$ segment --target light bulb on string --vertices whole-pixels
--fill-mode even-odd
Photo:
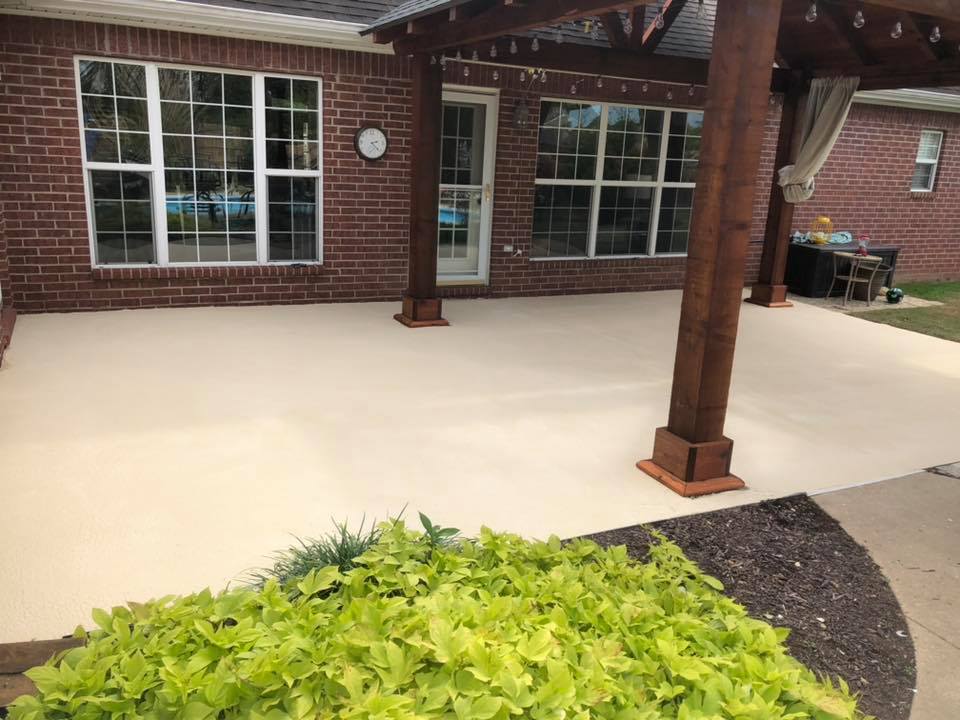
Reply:
[[[818,13],[817,6],[816,2],[811,2],[807,12],[804,17],[807,22],[811,23],[816,21],[818,17]]]
[[[477,51],[475,50],[474,50],[471,57],[471,60],[475,62],[479,60],[479,56]]]
[[[490,54],[490,58],[496,58],[498,54],[498,50],[496,44],[491,45]]]
[[[596,81],[596,87],[599,88],[603,88],[603,79],[599,75]]]
[[[628,89],[626,82],[622,82],[621,85],[621,93],[626,93]]]
[[[702,20],[706,17],[706,12],[704,0],[699,0],[696,15],[698,19]]]
[[[577,91],[577,87],[576,83],[572,83],[570,91],[572,95],[576,95]]]
[[[643,82],[641,86],[641,90],[644,94],[648,91],[649,87],[647,82]]]
[[[695,94],[696,90],[696,86],[692,84],[691,84],[688,90],[688,95],[692,97]]]
[[[492,74],[492,78],[494,81],[498,81],[500,76],[499,71],[495,69]]]
[[[526,82],[526,72],[522,70],[521,69],[520,76],[520,82],[522,83]]]
[[[557,27],[555,32],[554,39],[557,44],[562,44],[564,41],[562,30],[560,27]]]
[[[655,19],[655,25],[656,29],[661,30],[665,27],[665,21],[662,10],[660,12],[659,10]]]
[[[458,48],[458,50],[455,57],[456,61],[460,62],[463,59],[461,51]]]
[[[673,92],[672,90],[668,90],[666,96],[667,100],[672,100],[673,98]]]
[[[437,58],[435,55],[431,55],[430,65],[436,65],[437,63]]]
[[[543,85],[547,82],[547,74],[545,70],[542,70],[540,74],[540,80]]]
[[[941,32],[939,26],[934,26],[929,37],[930,42],[935,44],[940,41],[942,37]]]
[[[862,10],[858,10],[855,15],[853,20],[853,24],[854,28],[859,29],[863,28],[866,24],[866,20],[864,14]]]
[[[624,21],[623,22],[623,26],[625,34],[631,35],[633,31],[633,25],[630,13],[628,13]]]
[[[509,50],[510,54],[513,55],[517,54],[518,50],[517,44],[515,39],[511,37],[511,40]]]
[[[466,64],[465,64],[463,68],[463,73],[464,77],[469,77],[470,73],[470,66]]]
[[[599,27],[600,23],[599,19],[594,19],[592,22],[590,32],[591,39],[595,40],[595,41],[599,39]]]
[[[448,58],[444,55],[442,55],[439,62],[442,69],[446,69]]]
[[[901,39],[903,32],[902,23],[898,20],[894,25],[890,33],[890,37],[893,39]]]
[[[534,52],[538,52],[540,48],[539,38],[535,37],[534,37],[531,43],[531,51]]]

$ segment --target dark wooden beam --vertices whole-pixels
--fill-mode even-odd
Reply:
[[[689,243],[668,425],[656,432],[652,460],[639,463],[640,468],[683,496],[691,496],[743,487],[743,481],[729,473],[733,442],[724,436],[724,430],[744,281],[744,267],[765,125],[781,0],[724,0],[718,3],[702,132],[701,147]]]
[[[610,12],[603,14],[602,19],[604,28],[612,47],[622,49],[629,47],[629,38],[625,31],[622,17],[619,12]]]
[[[862,78],[858,90],[875,90],[909,88],[934,88],[960,85],[960,57],[937,61],[927,61],[911,65],[901,63],[888,65],[876,65],[867,67],[847,65],[843,66],[826,66],[814,69],[811,74],[816,77],[827,77],[841,75],[858,75]]]
[[[641,51],[647,54],[652,54],[660,44],[686,4],[688,0],[665,0],[661,9],[663,17],[663,28],[657,28],[655,18],[644,31],[640,41]]]
[[[890,8],[908,12],[923,14],[942,19],[960,21],[960,3],[955,0],[869,0],[868,5],[872,5]]]
[[[446,27],[437,32],[414,38],[403,37],[396,40],[394,46],[398,55],[420,52],[427,52],[460,46],[545,26],[559,24],[591,15],[601,15],[653,1],[649,0],[529,0],[526,4],[507,7],[493,7],[468,21],[453,27]]]
[[[778,183],[779,169],[794,161],[799,145],[801,129],[801,107],[809,88],[808,80],[801,72],[794,72],[791,77],[790,85],[784,97],[775,158],[758,282],[752,288],[749,302],[767,307],[789,307],[793,305],[786,300],[787,287],[784,283],[785,270],[794,210],[794,205],[786,201],[782,189]]]
[[[876,56],[865,43],[863,31],[855,28],[852,23],[853,19],[844,9],[831,3],[821,3],[821,15],[825,23],[841,41],[845,42],[863,65],[872,65],[878,62]]]
[[[377,44],[388,44],[407,34],[407,24],[402,24],[375,31],[372,34],[373,42]]]
[[[940,55],[935,51],[936,46],[928,41],[928,33],[924,33],[917,23],[916,17],[910,13],[901,13],[899,17],[904,32],[907,37],[905,42],[912,42],[928,60],[935,61],[942,59]]]
[[[442,108],[442,71],[439,63],[431,63],[430,55],[418,54],[411,59],[412,111],[411,126],[417,130],[412,135],[410,161],[411,170],[410,187],[410,222],[408,256],[408,288],[403,298],[402,311],[394,317],[409,327],[448,325],[442,317],[441,301],[437,296],[437,250]]]
[[[639,49],[642,39],[643,34],[642,29],[645,24],[645,11],[646,5],[634,7],[631,13],[631,27],[632,31],[629,37],[629,44],[631,48],[635,50]]]

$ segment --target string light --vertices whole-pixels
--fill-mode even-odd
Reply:
[[[464,77],[469,77],[470,73],[470,66],[465,64],[463,68],[463,73]]]
[[[626,93],[628,88],[626,82],[622,82],[621,85],[621,93]]]
[[[496,58],[498,54],[498,50],[496,44],[491,45],[490,54],[490,58]]]
[[[531,48],[532,52],[538,52],[540,48],[539,38],[535,37],[534,37],[531,43]]]
[[[673,98],[673,92],[672,90],[668,90],[666,96],[667,100],[672,100]]]
[[[663,11],[664,10],[660,9],[657,14],[655,21],[655,25],[656,29],[661,30],[665,27],[665,20],[663,15]]]
[[[856,29],[860,29],[864,27],[866,23],[866,19],[862,10],[858,10],[855,15],[853,21],[853,25]]]
[[[643,82],[641,86],[641,90],[644,94],[645,93],[647,92],[649,87],[647,82]]]
[[[498,81],[500,77],[499,72],[499,71],[495,69],[492,74],[492,78],[494,81]]]
[[[602,77],[598,76],[596,83],[597,88],[603,88],[603,81]]]
[[[811,2],[807,12],[804,17],[807,22],[812,23],[816,21],[818,17],[818,13],[817,6],[816,2]]]
[[[626,18],[623,23],[623,28],[626,35],[631,35],[633,31],[633,25],[631,17],[629,13],[628,13]]]
[[[471,60],[475,62],[479,60],[479,56],[477,51],[475,50],[474,50],[471,57]]]
[[[541,70],[540,76],[540,80],[543,85],[547,82],[547,74],[545,70]]]
[[[698,19],[702,20],[706,17],[706,12],[704,0],[699,0],[698,5],[697,11],[696,15]]]
[[[696,90],[696,86],[692,84],[691,84],[688,90],[688,95],[692,97],[695,94]]]
[[[890,37],[893,39],[901,39],[903,32],[902,23],[898,20],[894,25],[890,33]]]
[[[430,65],[436,65],[437,61],[437,59],[435,55],[431,55]]]
[[[458,48],[455,58],[458,62],[462,61],[462,54],[460,50]]]
[[[576,95],[577,91],[577,87],[576,83],[572,83],[570,91],[572,95]]]
[[[562,30],[560,27],[557,27],[555,33],[554,39],[557,44],[561,44],[564,42]]]
[[[526,82],[526,72],[522,70],[521,69],[520,76],[520,82],[522,83]]]
[[[929,37],[930,42],[936,44],[941,40],[941,32],[939,26],[934,26]]]
[[[599,40],[599,25],[600,23],[598,19],[593,19],[591,22],[590,33],[591,39],[595,40]]]
[[[441,68],[445,70],[447,65],[447,58],[444,54],[442,57],[441,55],[440,62]]]
[[[517,44],[515,39],[511,37],[511,40],[509,50],[510,54],[513,55],[517,54],[518,50]]]

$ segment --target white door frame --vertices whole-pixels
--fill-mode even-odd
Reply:
[[[499,91],[465,86],[456,86],[444,85],[442,101],[485,105],[484,152],[483,162],[478,269],[477,274],[453,274],[438,276],[437,281],[438,285],[488,284],[489,280],[489,272],[492,236],[496,147],[498,131]]]

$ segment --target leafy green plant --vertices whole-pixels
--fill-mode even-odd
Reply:
[[[851,720],[859,716],[846,686],[819,680],[785,652],[785,633],[749,616],[743,608],[722,594],[720,582],[705,575],[674,546],[661,538],[645,563],[631,561],[623,547],[603,550],[591,542],[534,542],[484,529],[476,540],[463,540],[453,548],[431,543],[397,522],[382,526],[379,540],[345,572],[334,566],[311,570],[296,583],[296,597],[272,578],[260,589],[246,588],[174,598],[93,613],[97,626],[85,647],[69,650],[55,661],[27,672],[37,685],[40,696],[20,698],[11,709],[12,720],[138,718],[145,720],[247,718],[251,720],[351,719],[376,720],[594,720],[712,720],[716,718],[800,720]]]
[[[343,572],[352,569],[356,560],[379,541],[382,529],[375,525],[365,530],[365,518],[357,530],[350,530],[346,522],[334,522],[334,530],[318,538],[296,539],[297,543],[274,555],[274,562],[271,567],[251,571],[248,575],[249,584],[262,588],[270,579],[274,579],[284,586],[307,575],[310,571],[333,565]]]
[[[433,524],[429,518],[423,512],[419,512],[419,517],[424,530],[424,537],[431,547],[449,547],[454,545],[459,538],[460,530],[456,528],[448,528]]]

